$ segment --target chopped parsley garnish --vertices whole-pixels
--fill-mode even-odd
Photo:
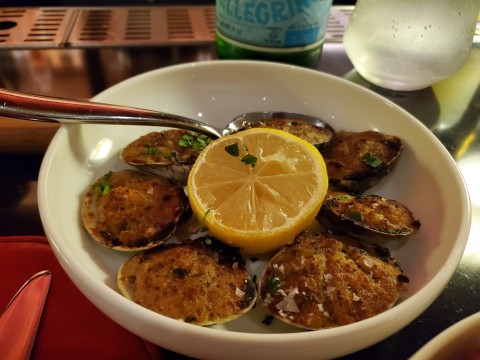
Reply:
[[[254,168],[256,164],[257,160],[258,159],[254,156],[250,154],[247,154],[240,160],[247,165],[251,165],[252,168]]]
[[[208,214],[210,213],[211,209],[208,209],[204,214],[201,221],[199,228],[193,232],[191,233],[195,234],[199,232],[202,232],[208,230],[207,226],[206,225],[206,219]]]
[[[265,279],[265,285],[269,293],[273,296],[277,293],[278,293],[281,288],[281,282],[279,277],[275,276],[269,276],[269,277]]]
[[[263,324],[267,326],[271,325],[272,321],[273,323],[274,317],[271,315],[267,315],[262,322]]]
[[[159,151],[159,149],[155,147],[149,147],[147,150],[146,154],[149,155],[153,155],[158,153]]]
[[[239,147],[237,143],[236,143],[226,146],[225,147],[225,151],[229,154],[237,158],[240,154]],[[247,165],[250,165],[253,169],[255,166],[257,161],[256,157],[250,154],[246,154],[246,155],[242,157],[241,162],[242,162]],[[244,146],[244,150],[248,151],[248,149]]]
[[[172,152],[166,156],[167,160],[172,161],[174,161],[175,160],[177,155],[176,152]]]
[[[337,199],[340,200],[350,200],[354,198],[353,196],[347,194],[344,194],[337,196]]]
[[[235,157],[238,157],[239,155],[239,148],[237,143],[236,143],[229,145],[225,147],[225,151],[229,154]]]
[[[191,147],[193,150],[198,151],[202,151],[211,141],[211,140],[208,136],[199,134],[196,135],[184,134],[180,140],[179,141],[179,146],[184,148]]]
[[[382,160],[374,155],[368,153],[364,155],[362,159],[366,164],[374,168],[379,167],[381,164],[382,166]]]
[[[361,222],[363,221],[363,217],[361,213],[357,211],[350,211],[346,214],[349,219],[350,219],[357,222]]]
[[[200,229],[202,231],[203,231],[207,230],[206,223],[206,219],[211,210],[212,209],[208,209],[205,213],[202,218]]]
[[[93,188],[99,188],[101,191],[103,196],[108,194],[110,190],[110,186],[108,182],[113,173],[114,172],[110,171],[102,177],[93,184],[92,185]]]

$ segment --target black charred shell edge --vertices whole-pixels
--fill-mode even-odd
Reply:
[[[156,175],[162,176],[169,180],[173,183],[183,187],[187,185],[188,176],[193,166],[193,164],[190,165],[177,163],[172,163],[168,165],[158,164],[154,164],[142,165],[129,163],[127,164],[131,166],[140,171]]]
[[[371,188],[377,184],[385,178],[391,171],[396,164],[397,156],[394,160],[387,164],[386,166],[379,169],[372,169],[367,173],[359,173],[353,174],[348,177],[336,179],[332,178],[329,178],[329,183],[335,188],[341,190],[357,193],[363,193]]]
[[[205,247],[218,254],[217,262],[221,265],[229,265],[237,263],[239,269],[246,269],[246,260],[242,255],[239,248],[227,245],[223,243],[211,236],[203,236],[193,239],[191,238],[183,240],[179,242],[168,242],[162,243],[153,248],[145,250],[146,253],[153,252],[162,251],[169,248],[181,246],[191,246],[189,245]]]

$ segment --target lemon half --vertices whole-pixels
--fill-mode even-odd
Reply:
[[[255,128],[217,139],[204,149],[197,159],[189,175],[187,186],[191,206],[195,215],[208,229],[212,236],[232,246],[238,247],[248,254],[263,253],[275,250],[291,240],[311,224],[319,210],[327,192],[328,180],[325,163],[319,151],[311,144],[284,131],[265,128]]]

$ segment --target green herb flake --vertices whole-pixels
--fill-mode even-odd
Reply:
[[[267,315],[262,322],[263,324],[267,326],[271,325],[274,319],[275,318],[271,315]]]
[[[202,151],[211,141],[211,139],[206,137],[205,138],[197,137],[195,142],[192,145],[193,149],[197,151]]]
[[[227,146],[225,146],[225,151],[229,154],[235,157],[238,157],[239,155],[239,148],[237,143],[232,144]]]
[[[361,222],[363,221],[363,217],[361,213],[357,211],[350,211],[346,214],[349,219],[350,219],[357,222]]]
[[[235,157],[239,157],[240,153],[239,147],[237,143],[236,143],[226,146],[225,147],[225,151],[229,154]],[[252,155],[247,153],[246,155],[242,157],[241,162],[242,162],[247,165],[250,165],[253,169],[255,166],[257,161],[256,157]],[[244,146],[243,146],[246,151],[248,151],[246,147]]]
[[[247,165],[251,165],[252,168],[254,168],[256,164],[257,160],[258,159],[254,156],[250,154],[247,154],[240,160]]]
[[[113,173],[114,172],[110,171],[102,177],[93,184],[92,185],[93,188],[99,188],[101,191],[103,196],[108,194],[110,190],[110,186],[108,182]]]
[[[202,218],[200,229],[200,231],[205,231],[207,230],[206,223],[206,219],[208,215],[211,211],[211,209],[208,209],[204,214]]]
[[[179,141],[179,146],[184,147],[184,148],[189,147],[193,140],[193,138],[192,136],[188,134],[184,134],[180,140]]]
[[[166,156],[167,160],[171,161],[171,162],[175,160],[177,155],[176,152],[172,152]]]
[[[275,276],[269,276],[269,277],[265,279],[265,285],[267,289],[268,292],[273,296],[278,293],[281,288],[281,282],[279,277]]]
[[[374,168],[376,168],[383,164],[382,160],[374,155],[368,153],[364,155],[362,159],[366,164]]]
[[[209,144],[210,144],[211,140],[208,136],[200,134],[192,135],[188,134],[184,134],[178,143],[179,146],[185,148],[190,147],[196,151],[200,152],[201,151]]]
[[[208,209],[203,215],[201,222],[198,228],[191,233],[194,234],[201,232],[209,230],[208,229],[206,225],[206,219],[208,215],[211,211],[211,209]]]
[[[158,153],[159,151],[159,149],[155,147],[149,147],[146,152],[147,155],[153,155]]]
[[[341,200],[352,200],[354,197],[350,195],[346,194],[343,194],[336,197],[338,198],[336,199]]]

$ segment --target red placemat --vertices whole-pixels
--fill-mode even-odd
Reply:
[[[100,359],[104,360],[113,359],[117,360],[124,359],[162,359],[159,349],[154,345],[142,339],[115,323],[94,306],[74,285],[63,270],[54,255],[45,237],[1,237],[0,242],[0,313],[13,296],[31,275],[43,270],[50,270],[52,274],[52,281],[32,353],[32,359],[39,360],[45,359],[52,360]]]

